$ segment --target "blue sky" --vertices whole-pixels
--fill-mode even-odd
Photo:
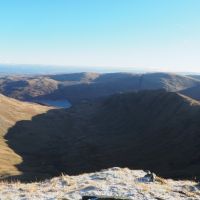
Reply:
[[[0,63],[48,64],[55,65],[82,66],[89,66],[93,67],[98,66],[123,69],[124,68],[152,69],[166,71],[200,71],[200,0],[0,0]]]

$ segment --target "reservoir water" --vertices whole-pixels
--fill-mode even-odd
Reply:
[[[37,103],[49,106],[53,106],[59,108],[67,108],[71,107],[71,103],[69,101],[65,100],[37,100],[36,103]]]

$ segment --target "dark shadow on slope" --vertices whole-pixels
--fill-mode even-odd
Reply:
[[[138,90],[139,79],[139,75],[134,78],[130,77],[118,80],[113,80],[105,82],[99,82],[83,83],[75,85],[67,86],[62,86],[57,89],[50,94],[45,95],[41,96],[38,96],[37,99],[57,99],[61,100],[63,99],[67,99],[74,104],[90,100],[90,101],[93,100],[104,97],[107,97],[111,95],[123,92],[129,92]]]
[[[186,89],[181,91],[181,93],[185,95],[190,97],[199,101],[200,99],[200,85],[199,85],[189,88]]]
[[[12,127],[8,131],[5,137],[8,145],[14,152],[22,157],[23,161],[22,163],[16,166],[22,175],[4,178],[8,180],[20,180],[26,182],[37,180],[44,180],[44,179],[60,175],[62,173],[66,173],[70,175],[75,175],[86,172],[90,172],[116,166],[126,166],[126,165],[109,162],[98,162],[99,160],[98,156],[104,157],[105,153],[101,155],[101,148],[96,151],[95,143],[95,135],[91,135],[90,126],[88,123],[88,118],[93,110],[93,108],[87,108],[91,104],[87,104],[85,113],[84,103],[77,109],[59,109],[51,110],[46,113],[35,116],[30,120],[19,121]]]
[[[68,109],[50,110],[48,113],[35,116],[31,121],[18,121],[8,132],[5,138],[10,148],[23,158],[23,162],[16,167],[24,174],[22,176],[14,177],[25,181],[32,181],[36,179],[43,179],[61,174],[62,172],[72,175],[79,174],[85,172],[91,172],[116,166],[121,167],[128,167],[134,169],[149,169],[161,176],[175,178],[187,178],[200,177],[199,167],[200,165],[200,155],[199,151],[200,137],[199,127],[200,129],[200,105],[191,106],[189,102],[182,97],[174,93],[168,93],[164,91],[144,91],[144,92],[116,95],[102,102],[81,104],[81,105]]]
[[[62,163],[61,156],[62,150],[68,143],[66,135],[70,136],[70,130],[73,124],[68,117],[67,113],[65,109],[61,109],[57,110],[51,110],[44,114],[37,115],[30,120],[19,121],[11,128],[9,130],[5,137],[10,148],[23,158],[23,162],[17,166],[18,170],[22,172],[22,176],[14,177],[10,177],[13,179],[30,180],[48,178],[48,177],[57,175],[65,171],[62,167]]]

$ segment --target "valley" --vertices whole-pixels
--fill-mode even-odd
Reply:
[[[0,161],[0,200],[200,200],[200,55],[200,0],[192,0],[74,0],[8,0],[0,2]]]
[[[62,172],[73,175],[117,166],[122,167],[128,167],[132,169],[148,169],[153,171],[163,177],[187,179],[192,179],[195,177],[200,177],[199,170],[200,163],[198,149],[200,138],[199,132],[200,106],[199,102],[181,94],[173,92],[168,92],[164,90],[145,90],[147,91],[131,92],[113,95],[102,99],[84,102],[73,106],[67,109],[61,107],[60,109],[22,102],[3,96],[1,98],[6,100],[0,102],[5,111],[1,120],[5,127],[1,131],[2,156],[1,178],[18,179],[26,181],[37,179],[43,179],[58,175]],[[12,117],[12,122],[6,126],[10,113]],[[5,157],[10,159],[5,162]],[[8,111],[9,106],[12,111]],[[4,153],[9,151],[9,155]]]

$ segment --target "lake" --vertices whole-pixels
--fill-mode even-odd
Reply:
[[[65,100],[39,100],[35,101],[36,103],[43,104],[48,106],[52,106],[60,108],[67,108],[71,107],[71,103],[69,101]]]

